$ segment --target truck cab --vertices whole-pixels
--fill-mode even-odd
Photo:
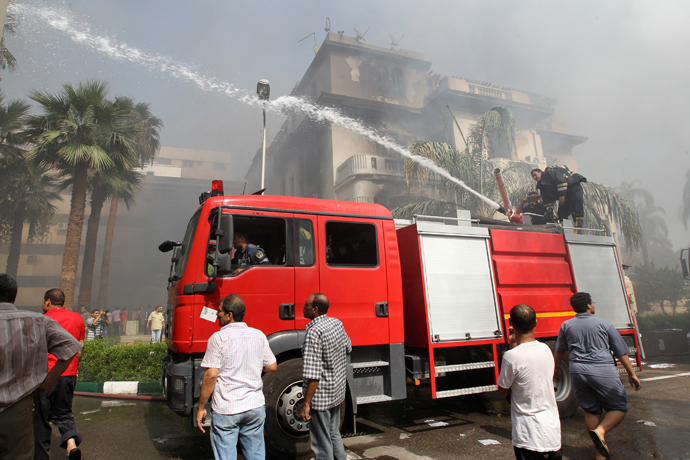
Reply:
[[[264,376],[264,390],[267,401],[266,430],[273,433],[267,447],[276,454],[294,454],[308,451],[308,425],[297,418],[302,398],[301,347],[308,319],[304,318],[301,307],[310,294],[321,292],[331,299],[330,315],[342,321],[353,345],[348,376],[348,405],[356,412],[356,404],[405,398],[405,387],[402,304],[400,265],[394,222],[389,211],[378,205],[285,197],[248,195],[244,196],[213,196],[206,198],[190,220],[182,242],[170,244],[174,249],[168,292],[166,333],[169,349],[164,370],[166,396],[169,407],[177,413],[194,419],[203,376],[200,366],[209,336],[220,329],[215,315],[224,297],[230,294],[240,294],[246,305],[245,323],[265,333],[278,362],[278,372]],[[241,232],[265,253],[268,262],[243,268],[233,264],[233,235]]]

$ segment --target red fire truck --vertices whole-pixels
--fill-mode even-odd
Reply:
[[[219,330],[215,314],[223,298],[232,292],[241,295],[247,306],[245,323],[264,332],[278,361],[278,371],[264,376],[267,416],[265,427],[268,450],[277,456],[308,452],[308,426],[298,416],[302,399],[301,346],[307,322],[300,307],[311,293],[322,292],[332,302],[328,314],[341,320],[354,345],[348,367],[346,409],[353,415],[361,405],[407,398],[407,383],[429,385],[432,399],[496,391],[502,351],[506,350],[509,309],[523,302],[535,308],[539,321],[534,336],[553,346],[561,323],[575,315],[568,302],[575,291],[588,291],[597,302],[597,314],[612,322],[630,346],[633,365],[640,363],[635,319],[627,300],[617,246],[611,236],[577,234],[561,227],[524,226],[491,220],[445,219],[433,222],[419,219],[401,225],[383,205],[264,195],[224,196],[221,183],[214,181],[213,191],[203,194],[181,242],[163,242],[161,251],[174,250],[168,288],[166,333],[169,349],[164,365],[164,381],[168,407],[194,422],[204,369],[200,366],[209,336]],[[271,263],[239,270],[231,264],[234,231],[248,234],[250,241],[264,249]],[[555,391],[562,416],[571,415],[576,407],[566,360]]]

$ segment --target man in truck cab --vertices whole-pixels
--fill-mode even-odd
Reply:
[[[249,267],[249,266],[262,264],[271,265],[265,251],[260,247],[250,243],[247,234],[241,231],[236,231],[234,234],[233,244],[235,252],[231,265],[238,268],[232,274],[237,274]]]

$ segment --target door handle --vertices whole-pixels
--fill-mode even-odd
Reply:
[[[282,320],[294,320],[295,316],[295,303],[284,303],[279,305],[279,318]]]
[[[386,302],[380,302],[375,304],[375,312],[377,317],[387,317],[389,316],[388,309],[388,303]]]

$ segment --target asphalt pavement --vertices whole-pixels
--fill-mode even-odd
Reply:
[[[344,440],[350,459],[404,460],[499,459],[513,459],[509,406],[497,393],[439,400],[428,400],[425,387],[410,387],[408,400],[361,406],[355,433],[349,430]],[[85,460],[198,460],[213,459],[209,438],[190,426],[188,421],[173,414],[163,402],[106,399],[78,396],[74,402],[75,417],[85,442],[81,445]],[[614,459],[638,459],[661,458],[682,460],[690,457],[690,355],[651,359],[641,374],[642,388],[639,392],[632,391],[623,375],[628,391],[630,410],[623,423],[606,437]],[[563,456],[574,460],[594,459],[594,450],[584,428],[583,413],[579,408],[575,415],[562,421]],[[58,432],[54,429],[53,444],[53,458],[63,458],[65,451],[60,449]],[[656,364],[668,365],[660,368],[652,368]],[[310,460],[308,456],[298,460]]]

